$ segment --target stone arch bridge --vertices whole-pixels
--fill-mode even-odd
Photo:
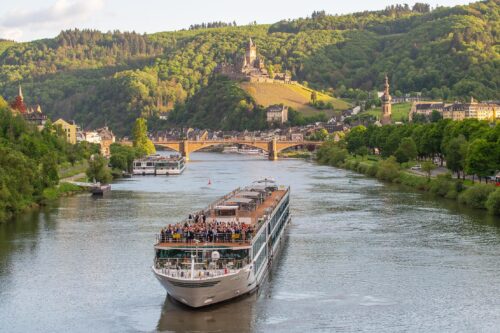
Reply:
[[[279,152],[288,148],[299,146],[307,146],[312,145],[316,147],[322,144],[322,142],[312,141],[280,141],[276,139],[268,140],[249,140],[228,139],[224,140],[203,140],[195,141],[187,140],[165,141],[153,141],[155,146],[167,148],[181,153],[186,159],[188,162],[190,154],[201,149],[216,145],[238,144],[258,148],[268,153],[269,160],[277,160]],[[131,145],[131,142],[124,142],[122,143]]]

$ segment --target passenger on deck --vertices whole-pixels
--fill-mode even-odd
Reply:
[[[245,241],[250,239],[254,229],[251,225],[244,223],[232,221],[233,222],[219,222],[221,221],[206,222],[206,216],[200,215],[195,217],[194,221],[199,220],[193,223],[187,221],[183,224],[169,225],[161,229],[159,237],[161,242],[168,242],[175,241],[192,243],[195,239],[203,242],[235,242],[243,240]]]

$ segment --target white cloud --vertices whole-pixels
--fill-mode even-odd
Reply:
[[[0,18],[0,35],[2,38],[17,39],[21,38],[26,30],[42,30],[55,29],[62,30],[70,26],[74,26],[87,20],[102,9],[104,5],[104,0],[75,0],[71,1],[65,0],[57,0],[51,6],[42,8],[26,10],[20,9],[13,9]]]
[[[15,28],[5,28],[0,26],[0,39],[15,40],[20,40],[23,36],[23,32],[21,29]]]

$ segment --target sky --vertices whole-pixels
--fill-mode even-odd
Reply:
[[[0,38],[23,41],[54,37],[62,30],[77,28],[89,28],[104,31],[114,30],[144,32],[148,33],[186,29],[192,24],[217,21],[230,22],[236,21],[239,26],[255,21],[260,24],[277,22],[282,19],[295,18],[309,16],[314,10],[324,10],[330,14],[342,14],[368,10],[380,10],[391,4],[404,3],[412,5],[417,1],[377,0],[354,0],[350,1],[340,0],[251,0],[247,2],[238,0],[91,0],[0,0]],[[434,6],[450,6],[469,3],[471,1],[455,0],[419,0]]]

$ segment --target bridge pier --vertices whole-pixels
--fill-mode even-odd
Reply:
[[[273,138],[272,140],[268,142],[268,159],[272,161],[276,160],[278,159],[277,142],[276,138]]]
[[[189,161],[189,145],[188,140],[183,140],[180,144],[180,152],[183,157],[185,157],[185,160],[188,161]]]

